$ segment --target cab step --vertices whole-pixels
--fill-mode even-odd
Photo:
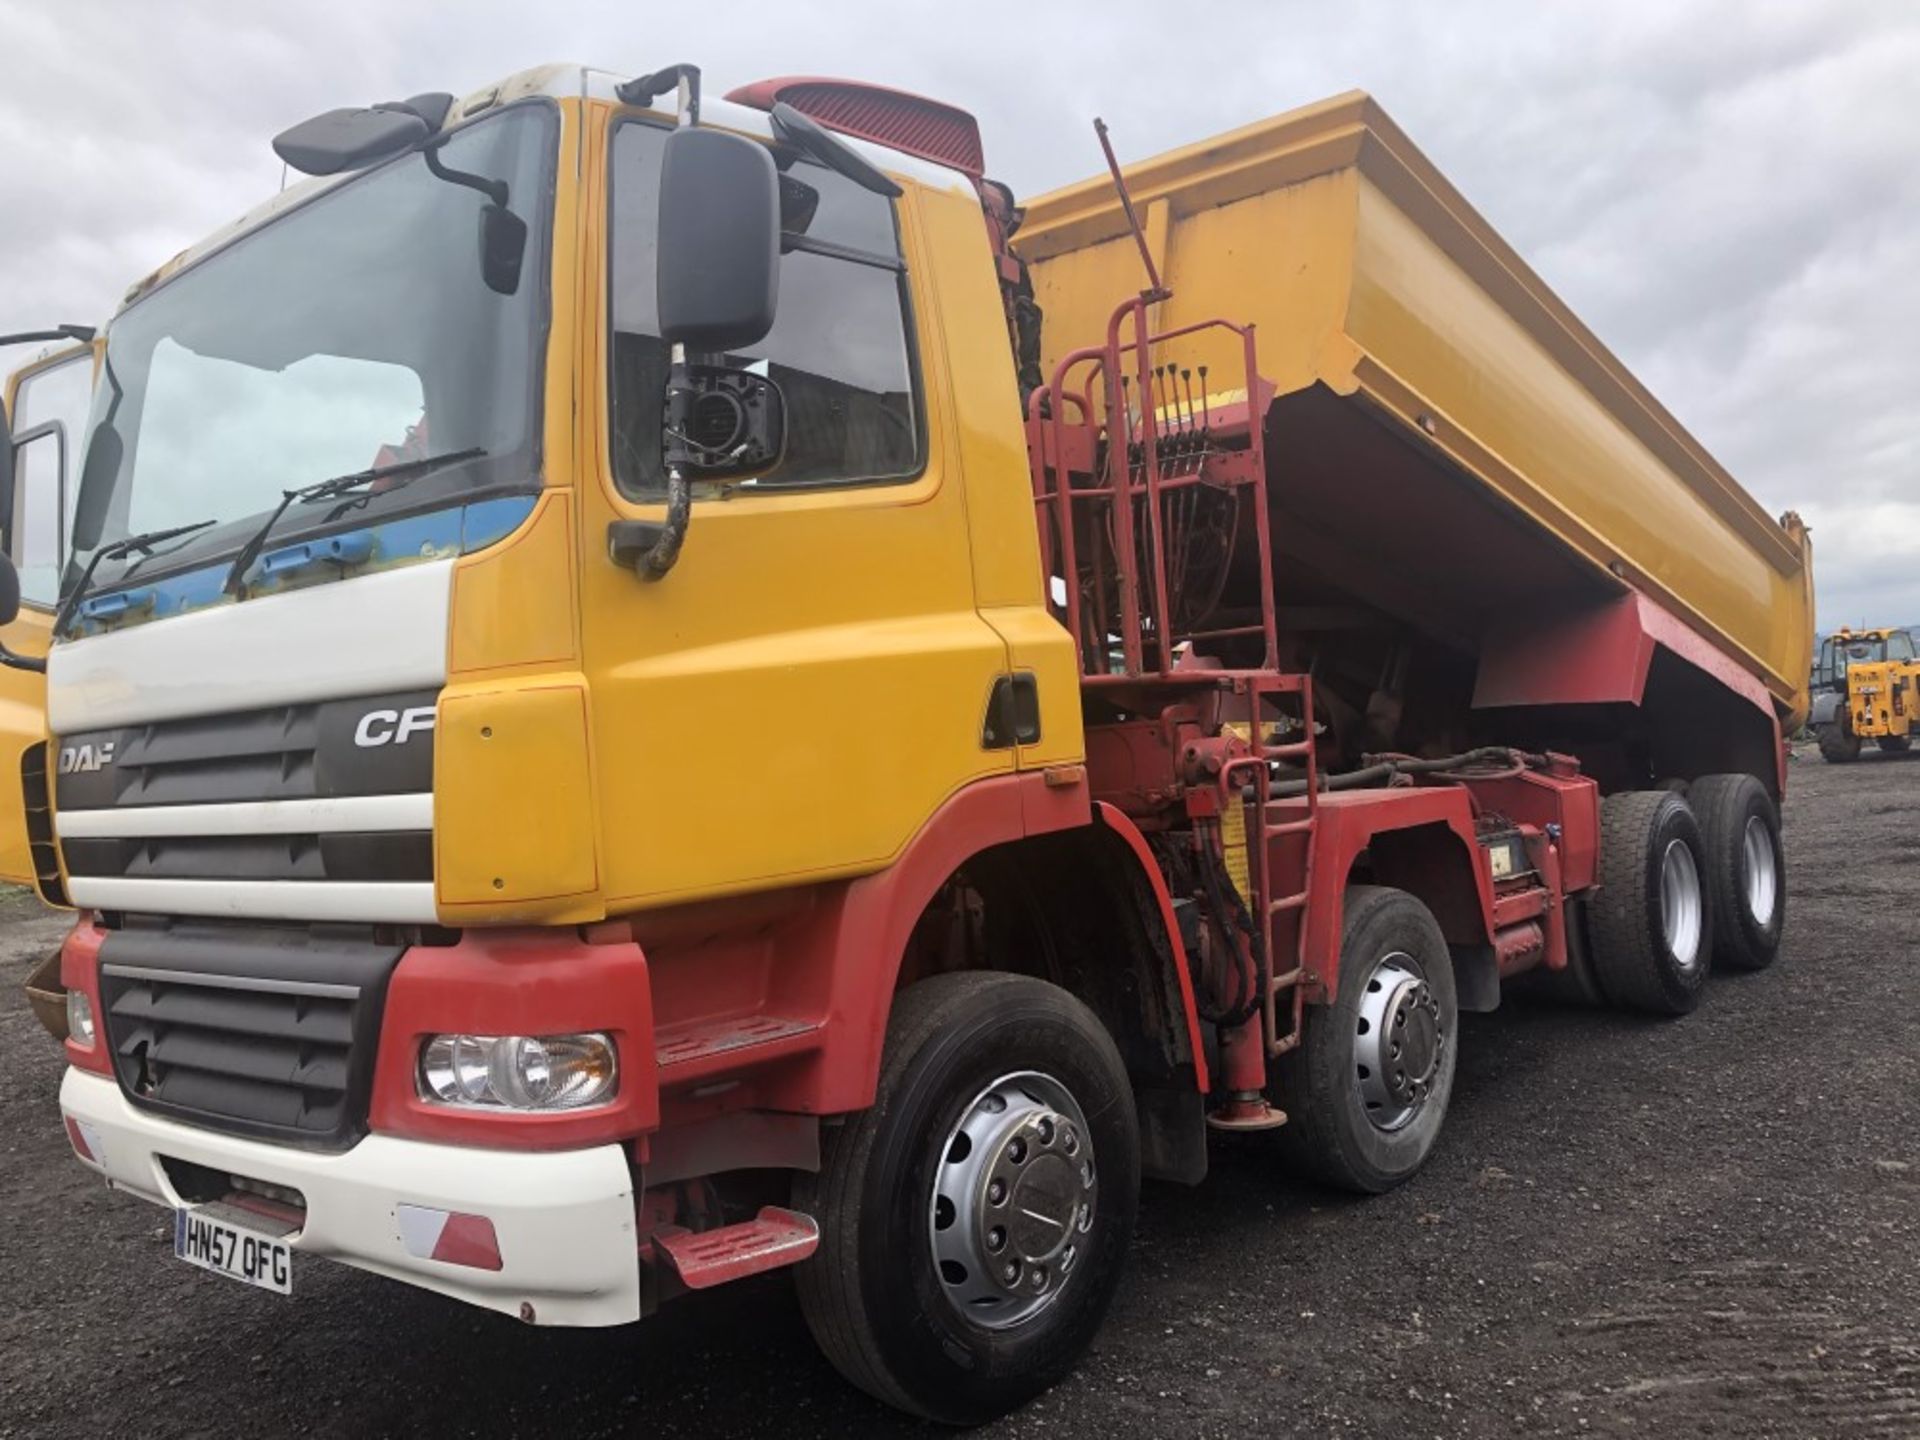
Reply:
[[[703,1290],[763,1272],[798,1263],[812,1255],[819,1244],[819,1227],[812,1217],[796,1211],[768,1205],[752,1220],[698,1233],[685,1231],[656,1234],[652,1243],[689,1290]]]
[[[661,1028],[655,1036],[656,1058],[662,1085],[681,1085],[687,1082],[817,1049],[824,1038],[824,1026],[816,1019],[758,1014],[712,1019]]]

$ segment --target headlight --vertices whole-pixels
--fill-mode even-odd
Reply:
[[[421,1097],[449,1105],[529,1111],[573,1110],[604,1102],[613,1096],[617,1082],[616,1050],[610,1036],[598,1032],[538,1037],[453,1034],[432,1036],[423,1044],[418,1072]]]
[[[95,1024],[90,998],[84,990],[70,989],[66,994],[67,1023],[70,1038],[82,1048],[91,1048],[95,1039]]]

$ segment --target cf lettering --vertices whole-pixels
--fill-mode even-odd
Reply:
[[[355,744],[363,749],[405,743],[416,733],[430,732],[434,729],[435,711],[432,706],[421,706],[399,711],[388,709],[371,710],[360,718],[354,733]]]

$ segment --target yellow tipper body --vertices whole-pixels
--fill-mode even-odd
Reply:
[[[1369,97],[1356,92],[1127,167],[1125,174],[1171,298],[1157,308],[1160,330],[1220,314],[1256,324],[1261,373],[1277,390],[1273,443],[1277,509],[1290,505],[1288,465],[1299,467],[1302,495],[1330,449],[1357,472],[1386,433],[1431,458],[1418,483],[1459,486],[1524,526],[1547,530],[1572,568],[1554,583],[1598,594],[1632,585],[1665,607],[1767,687],[1788,729],[1806,715],[1812,638],[1810,547],[1797,517],[1770,518],[1505,244]],[[1143,287],[1141,263],[1110,179],[1104,175],[1033,200],[1014,245],[1032,265],[1048,367],[1070,349],[1100,341],[1114,298]],[[1464,648],[1545,582],[1525,575],[1475,594],[1474,585],[1503,560],[1429,531],[1391,566],[1400,582],[1455,608],[1436,618]],[[1193,345],[1182,362],[1237,373],[1224,345]]]

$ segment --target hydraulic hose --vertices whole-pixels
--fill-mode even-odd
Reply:
[[[1319,777],[1321,792],[1341,791],[1390,784],[1396,777],[1447,774],[1472,770],[1478,778],[1502,778],[1545,764],[1543,757],[1506,747],[1483,747],[1447,757],[1425,758],[1392,754],[1362,756],[1363,765],[1357,769]],[[1305,778],[1273,782],[1269,788],[1271,798],[1289,798],[1307,794],[1308,786]]]
[[[1217,933],[1232,950],[1236,969],[1242,978],[1242,993],[1234,1005],[1222,1012],[1202,1014],[1201,1018],[1218,1027],[1234,1028],[1254,1016],[1261,1004],[1269,972],[1265,943],[1243,901],[1225,877],[1209,845],[1200,846],[1202,882]],[[1245,938],[1245,953],[1233,937],[1236,930]]]

